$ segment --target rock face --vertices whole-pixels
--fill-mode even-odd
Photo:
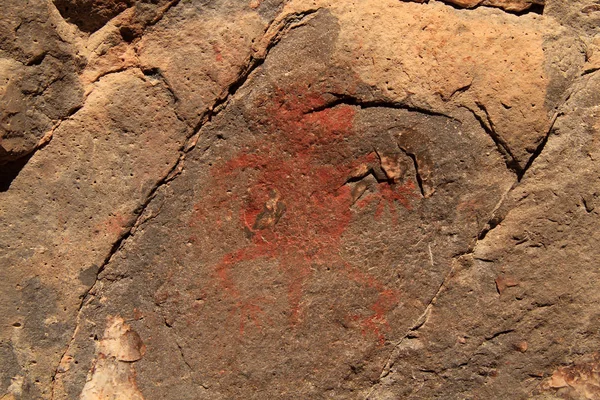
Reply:
[[[523,1],[335,1],[331,0],[173,1],[40,0],[8,3],[0,19],[0,94],[3,98],[0,155],[0,398],[5,399],[480,399],[599,399],[598,247],[600,96],[600,45],[595,2]]]
[[[26,155],[34,150],[56,123],[80,107],[83,99],[82,86],[78,78],[78,73],[81,68],[81,61],[77,56],[72,45],[64,40],[56,13],[52,13],[51,5],[42,0],[25,3],[11,0],[3,3],[3,11],[0,20],[0,96],[2,103],[0,114],[0,165]]]

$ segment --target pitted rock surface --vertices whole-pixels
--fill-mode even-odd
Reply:
[[[27,2],[8,1],[0,18],[0,114],[0,399],[24,399],[599,399],[597,281],[599,171],[597,167],[600,47],[595,1],[481,0],[474,1],[186,0],[38,0]]]

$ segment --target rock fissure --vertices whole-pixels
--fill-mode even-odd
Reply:
[[[493,333],[492,335],[485,337],[486,342],[487,341],[491,341],[503,335],[505,335],[511,333],[515,331],[515,329],[506,329]]]
[[[381,380],[391,373],[394,365],[394,360],[397,356],[399,350],[404,341],[411,336],[412,333],[418,330],[427,323],[433,307],[438,297],[446,286],[449,278],[451,277],[455,269],[454,263],[444,277],[438,288],[431,299],[425,307],[423,311],[397,343],[393,346],[392,350],[387,358],[385,363],[377,380],[365,398],[365,400],[369,400],[371,395],[379,384],[380,384]]]
[[[526,15],[531,13],[542,15],[544,11],[545,0],[524,0],[520,1],[486,0],[438,0],[448,6],[460,10],[475,10],[479,8],[487,8],[498,9],[506,13],[518,16]],[[408,2],[424,3],[426,4],[430,2],[430,1],[437,2],[436,0],[402,0]]]
[[[413,166],[415,170],[415,175],[418,186],[422,197],[426,197],[426,192],[424,186],[424,180],[420,172],[419,164],[417,160],[417,155],[407,150],[398,144],[398,148],[407,156],[412,160]]]
[[[138,66],[131,66],[129,67],[124,67],[104,72],[97,76],[90,84],[90,86],[91,86],[98,83],[101,79],[111,75],[122,73],[130,70],[137,69],[143,72]],[[88,91],[86,98],[87,100],[87,98],[93,89],[92,89]],[[84,103],[85,105],[85,100]]]
[[[507,168],[514,173],[517,177],[521,174],[522,170],[514,156],[513,156],[506,143],[494,130],[484,105],[478,102],[478,107],[485,113],[487,121],[482,118],[476,111],[467,106],[461,106],[469,111],[479,123],[484,132],[492,139],[495,144],[498,151],[504,159]]]
[[[186,153],[194,149],[199,138],[200,129],[205,125],[210,122],[222,111],[226,108],[229,101],[247,81],[252,73],[263,64],[270,51],[281,39],[284,34],[293,28],[301,26],[307,19],[317,12],[321,8],[315,8],[296,13],[291,13],[284,16],[280,21],[277,19],[266,29],[261,42],[266,41],[262,49],[255,50],[253,54],[249,56],[237,77],[220,95],[214,103],[205,111],[201,114],[193,130],[194,134],[191,137],[191,139],[185,147],[184,152]]]
[[[185,356],[182,346],[176,341],[175,342],[178,349],[182,360],[187,367],[191,372],[194,372],[194,370],[192,366],[189,363],[186,357]]]
[[[177,110],[177,105],[180,101],[174,90],[172,86],[162,72],[157,66],[153,68],[146,69],[140,68],[143,75],[151,79],[159,80],[164,86],[169,93],[173,101],[174,105],[173,109],[175,114],[180,121],[184,123],[192,129],[192,126],[187,119],[180,115],[180,114]],[[189,136],[190,137],[194,135],[196,131],[192,130]]]
[[[600,70],[600,67],[591,67],[593,68],[586,69],[583,71],[581,76],[584,76],[592,74]]]
[[[386,108],[400,110],[404,110],[412,112],[417,112],[429,116],[440,116],[459,123],[463,123],[461,121],[451,115],[441,112],[419,107],[412,106],[405,103],[379,99],[371,100],[365,100],[349,95],[327,92],[325,93],[335,97],[335,99],[326,103],[326,104],[312,108],[306,112],[306,114],[323,111],[334,107],[340,105],[356,106],[362,109],[379,108]]]
[[[204,124],[211,121],[220,112],[226,108],[228,102],[247,81],[252,73],[263,64],[272,49],[281,39],[283,35],[291,30],[304,24],[308,18],[321,9],[315,8],[296,13],[286,14],[281,21],[275,20],[265,31],[263,39],[267,38],[267,42],[262,49],[256,50],[246,61],[238,76],[228,87],[200,119],[195,131],[199,131]],[[271,33],[272,29],[276,32]]]
[[[530,168],[533,164],[536,159],[541,155],[549,139],[552,134],[556,121],[561,114],[561,110],[563,106],[567,103],[570,98],[572,93],[570,88],[568,92],[564,98],[562,102],[557,106],[555,111],[550,121],[547,129],[545,134],[528,160],[526,164],[523,169],[519,172],[518,177],[519,183],[523,178],[526,173]]]
[[[41,138],[37,145],[33,148],[31,152],[17,159],[2,166],[3,170],[0,174],[0,193],[8,190],[12,182],[26,165],[29,160],[39,151],[48,145],[51,141],[54,133],[61,125],[65,121],[70,119],[80,110],[85,106],[87,99],[93,90],[92,88],[85,96],[81,102],[68,111],[67,115],[55,122],[53,127],[49,129],[47,133]],[[120,73],[138,67],[128,67],[110,71],[109,71],[98,76],[90,85],[97,83],[100,79],[109,75]],[[46,91],[50,85],[64,78],[60,76],[51,81],[51,82],[40,94]]]
[[[17,177],[33,156],[39,151],[40,151],[50,144],[54,133],[61,125],[65,121],[73,117],[83,106],[83,104],[77,106],[70,110],[68,114],[55,123],[53,127],[41,138],[33,150],[29,153],[15,160],[0,166],[2,169],[0,173],[0,193],[8,191],[12,183]]]

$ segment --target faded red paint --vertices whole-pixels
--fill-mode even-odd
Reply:
[[[113,236],[119,236],[123,231],[129,222],[127,217],[120,213],[115,213],[117,214],[111,216],[96,226],[95,229],[96,231],[103,232],[109,234]]]
[[[346,182],[351,173],[357,166],[375,161],[374,154],[366,154],[356,159],[344,139],[355,134],[352,128],[357,108],[344,105],[312,112],[326,103],[322,96],[306,89],[277,89],[273,97],[265,101],[264,116],[259,125],[267,131],[258,141],[225,162],[214,166],[211,171],[215,187],[226,191],[227,183],[243,171],[251,170],[247,193],[241,198],[233,194],[215,193],[195,206],[189,226],[194,226],[200,220],[206,221],[217,210],[231,209],[233,204],[242,202],[237,222],[250,238],[247,245],[223,256],[214,269],[218,283],[234,306],[234,311],[240,318],[240,333],[244,332],[246,320],[251,320],[257,328],[261,329],[261,321],[265,317],[260,298],[247,299],[232,275],[232,268],[241,262],[261,259],[278,261],[278,267],[288,279],[287,297],[290,313],[289,320],[292,327],[302,322],[304,285],[312,274],[312,266],[343,266],[344,277],[378,293],[376,301],[370,306],[371,316],[349,316],[358,323],[364,334],[371,333],[383,344],[388,326],[386,315],[398,304],[398,292],[387,287],[372,276],[351,265],[340,256],[343,235],[349,226],[353,217],[351,192]],[[414,194],[414,185],[392,185],[382,184],[380,193],[365,202],[379,199],[381,208],[385,202],[394,210],[396,202],[410,209],[408,196]],[[265,229],[255,229],[257,215],[265,211],[265,203],[274,189],[287,209],[278,223]]]
[[[379,202],[375,213],[375,217],[378,218],[382,215],[386,205],[387,205],[394,223],[397,223],[397,213],[395,205],[395,201],[401,204],[407,209],[410,210],[412,209],[409,198],[414,197],[418,197],[415,192],[416,187],[413,181],[408,181],[402,185],[387,182],[381,183],[378,188],[379,189],[378,193],[360,200],[357,204],[358,207],[363,208],[375,201]]]
[[[362,334],[366,336],[367,332],[371,332],[377,336],[379,344],[382,345],[385,343],[385,332],[390,329],[386,316],[387,312],[397,304],[397,294],[395,291],[388,289],[382,289],[375,303],[370,307],[374,314],[366,317],[354,316],[351,318],[359,323],[362,329]]]
[[[480,202],[474,199],[463,201],[456,206],[456,210],[459,211],[477,211],[479,208],[479,204]]]
[[[215,58],[217,62],[221,62],[223,61],[223,57],[219,46],[217,44],[213,44],[213,50],[215,54]]]

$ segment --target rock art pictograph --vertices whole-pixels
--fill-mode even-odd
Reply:
[[[598,399],[598,240],[600,53],[598,4],[593,0],[393,0],[369,1],[295,0],[43,0],[7,1],[0,16],[0,363],[0,399],[537,399]]]

